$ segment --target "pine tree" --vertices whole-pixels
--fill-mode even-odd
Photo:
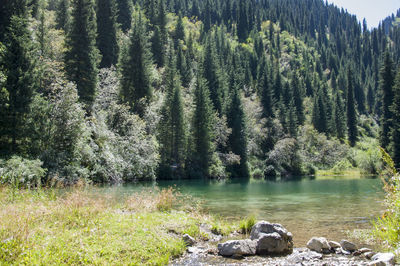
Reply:
[[[347,79],[348,77],[347,96],[347,119],[348,135],[348,139],[349,141],[351,146],[355,146],[356,142],[358,138],[357,121],[357,117],[355,105],[354,94],[354,85],[353,74],[351,70],[349,68]]]
[[[232,177],[247,178],[249,177],[248,161],[247,144],[247,133],[245,117],[238,89],[234,89],[231,102],[229,108],[227,116],[228,127],[232,128],[232,133],[229,137],[228,143],[230,148],[233,153],[240,156],[240,164],[230,166],[229,171],[232,175]]]
[[[181,13],[179,12],[178,18],[175,30],[175,45],[176,47],[180,40],[185,40],[185,38],[184,27]]]
[[[326,106],[324,100],[322,90],[319,90],[315,97],[314,98],[314,102],[312,116],[312,122],[314,126],[317,131],[323,133],[327,133],[328,131]]]
[[[100,64],[100,68],[110,67],[112,65],[116,65],[118,60],[119,49],[117,39],[116,9],[116,5],[115,0],[97,0],[97,27],[98,31],[97,40],[97,46],[99,50],[102,57]]]
[[[334,118],[335,125],[336,129],[336,135],[338,139],[342,140],[345,138],[346,130],[346,119],[345,115],[344,106],[342,99],[339,93],[337,93],[335,99]]]
[[[116,0],[118,10],[117,15],[117,21],[120,25],[123,32],[128,32],[131,26],[132,22],[131,18],[132,18],[133,7],[132,4],[132,0]]]
[[[161,162],[161,167],[160,165],[161,174],[165,177],[172,174],[167,170],[171,165],[175,165],[180,170],[183,166],[186,159],[185,153],[186,149],[186,137],[183,106],[183,103],[180,86],[179,76],[177,75],[175,57],[173,47],[171,46],[170,50],[168,66],[166,70],[166,94],[164,103],[161,112],[162,116],[160,122],[160,132],[159,137],[161,149],[160,148]]]
[[[121,71],[121,83],[120,92],[122,100],[130,105],[135,112],[142,116],[144,113],[145,105],[152,97],[151,74],[151,54],[149,48],[149,44],[146,35],[146,30],[144,20],[143,20],[141,11],[139,10],[137,17],[134,21],[133,28],[130,37],[130,41],[126,53],[122,56]]]
[[[5,139],[6,143],[5,147],[12,153],[19,152],[19,148],[21,141],[25,137],[24,126],[26,115],[29,110],[29,106],[32,100],[32,95],[37,87],[36,68],[32,53],[34,49],[30,36],[30,32],[28,29],[28,22],[26,12],[25,15],[17,16],[12,16],[10,22],[8,29],[5,35],[5,52],[2,59],[2,66],[5,71],[6,78],[5,83],[5,89],[7,90],[8,98],[6,106],[4,123],[1,128],[0,139]]]
[[[28,16],[28,12],[27,7],[28,5],[26,0],[2,0],[0,6],[0,42],[4,43],[5,39],[6,32],[8,31],[7,29],[10,25],[12,16],[26,17]]]
[[[394,96],[392,106],[391,104],[392,120],[393,125],[391,129],[391,146],[393,153],[393,157],[392,157],[395,164],[396,169],[400,169],[400,69],[399,69],[396,76],[394,84],[393,91]]]
[[[248,13],[247,15],[248,10],[246,2],[248,1],[244,0],[240,0],[239,5],[239,15],[237,29],[237,33],[239,40],[240,41],[244,41],[247,39],[249,31],[248,18]]]
[[[297,73],[296,73],[292,75],[291,83],[291,87],[294,101],[294,105],[296,110],[297,121],[299,125],[303,125],[305,120],[304,110],[302,92],[301,87],[300,89],[299,77]]]
[[[381,122],[380,140],[380,144],[384,149],[388,149],[390,141],[390,131],[392,127],[392,113],[390,107],[392,105],[393,97],[393,93],[392,88],[394,83],[394,79],[393,62],[388,52],[386,52],[384,58],[384,62],[382,67],[380,71],[380,88],[382,97],[381,100],[382,116],[380,120]]]
[[[192,131],[193,151],[191,157],[192,170],[201,172],[203,176],[208,177],[210,174],[209,169],[212,163],[212,156],[215,150],[213,139],[214,141],[213,122],[214,112],[212,107],[212,103],[209,96],[209,92],[205,80],[198,74],[196,82],[196,86],[194,96],[194,103],[195,107],[193,116],[192,127]]]
[[[261,93],[261,102],[263,109],[263,116],[266,118],[271,118],[274,116],[273,109],[273,94],[271,86],[271,81],[270,74],[268,70],[267,65],[265,65],[262,76],[261,86],[262,84]]]
[[[154,57],[155,63],[156,63],[158,67],[160,67],[164,66],[164,41],[162,40],[162,36],[161,31],[159,26],[155,26],[153,34],[151,39],[151,43],[152,53]]]
[[[56,25],[57,29],[62,29],[66,32],[68,31],[70,23],[70,15],[71,17],[70,10],[70,0],[60,0],[56,10]]]
[[[182,44],[179,44],[178,46],[177,57],[177,70],[178,70],[180,74],[181,80],[183,87],[188,87],[190,83],[191,79],[191,74],[190,63],[186,58],[185,53],[184,53],[182,48]]]
[[[67,75],[70,80],[76,83],[79,97],[81,102],[85,103],[87,111],[89,111],[94,100],[97,83],[97,71],[98,51],[96,47],[96,18],[93,0],[73,0],[72,3],[73,8],[71,29],[68,33],[66,42],[67,48],[65,55],[65,63]]]
[[[214,45],[209,38],[207,41],[204,53],[204,76],[208,84],[210,92],[210,96],[214,106],[214,109],[220,114],[222,114],[223,106],[224,90],[224,85],[223,80],[221,74],[221,70],[219,66],[219,61],[217,57]]]

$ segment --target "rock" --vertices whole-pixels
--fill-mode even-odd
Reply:
[[[346,240],[341,240],[340,244],[343,249],[347,251],[354,252],[356,249],[357,251],[357,246],[353,243]]]
[[[189,235],[188,234],[184,234],[182,238],[186,245],[189,246],[193,246],[195,243],[195,239]]]
[[[331,249],[331,248],[326,238],[322,237],[312,237],[307,243],[307,248],[308,248],[313,251],[315,251],[321,253],[326,252],[326,251]]]
[[[224,243],[218,244],[218,250],[220,255],[225,256],[234,256],[234,254],[236,258],[238,256],[251,255],[255,255],[256,253],[257,241],[253,241],[248,239],[244,240],[231,240]]]
[[[292,251],[292,246],[288,246],[288,243],[279,233],[275,232],[273,233],[265,234],[261,234],[260,238],[256,240],[257,244],[256,253],[259,255],[277,254],[281,254],[288,253]]]
[[[368,248],[360,248],[358,251],[361,253],[365,253],[373,251],[372,250]]]
[[[368,259],[370,259],[377,253],[373,252],[367,252],[365,254],[364,252],[364,256]]]
[[[340,243],[339,243],[335,241],[329,241],[328,243],[330,247],[334,249],[339,248],[341,247]]]
[[[288,257],[287,260],[288,264],[292,265],[296,265],[298,264],[302,265],[302,263],[306,261],[321,260],[323,257],[323,255],[319,253],[312,251],[308,251],[304,252],[297,252]]]
[[[392,253],[378,253],[371,257],[372,261],[372,263],[376,263],[374,264],[371,265],[394,265],[395,261],[395,255]]]
[[[354,251],[352,255],[355,256],[360,256],[362,254],[359,250],[355,250],[357,251]]]
[[[270,223],[266,221],[260,221],[254,225],[251,231],[250,236],[251,240],[256,240],[257,246],[256,251],[258,255],[276,254],[291,253],[293,250],[293,235],[285,229],[282,225]]]

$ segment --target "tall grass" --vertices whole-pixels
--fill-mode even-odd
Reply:
[[[199,233],[198,227],[200,223],[208,222],[209,217],[201,215],[198,211],[185,207],[185,203],[190,202],[172,188],[160,190],[144,191],[123,199],[93,192],[83,186],[71,189],[67,192],[62,193],[55,189],[22,190],[14,191],[7,187],[0,188],[0,265],[8,264],[15,265],[25,264],[32,265],[58,265],[73,264],[108,265],[167,264],[171,258],[182,254],[185,250],[185,245],[180,236],[169,233],[172,231],[181,234],[186,232]],[[12,198],[9,193],[16,193]]]
[[[394,250],[400,247],[400,175],[397,173],[392,160],[388,154],[382,149],[381,150],[382,158],[386,165],[386,169],[382,175],[381,178],[384,185],[385,197],[385,203],[387,210],[379,217],[373,222],[374,228],[373,235],[379,239],[382,243],[384,248],[388,250]]]

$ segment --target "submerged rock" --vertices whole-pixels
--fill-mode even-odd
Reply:
[[[220,255],[225,256],[233,256],[237,257],[238,256],[255,255],[256,253],[257,242],[247,239],[245,240],[231,240],[221,244],[218,244],[218,250]]]
[[[385,265],[383,266],[390,265],[394,265],[395,261],[395,255],[392,253],[378,253],[371,257],[372,261],[369,265]]]
[[[344,250],[348,251],[353,252],[357,250],[357,246],[353,243],[346,240],[341,240],[340,244]]]
[[[313,251],[319,252],[320,253],[324,253],[328,252],[331,248],[326,238],[322,237],[312,237],[307,243],[307,248],[308,248]]]
[[[260,255],[275,254],[282,254],[291,253],[293,250],[293,238],[292,234],[285,229],[282,225],[270,223],[266,221],[261,221],[254,225],[251,231],[250,236],[251,240],[255,240],[257,244],[256,252]]]

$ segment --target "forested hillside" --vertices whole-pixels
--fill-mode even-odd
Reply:
[[[382,166],[378,146],[382,147],[393,156],[396,166],[400,165],[400,76],[395,70],[400,58],[400,30],[394,17],[386,19],[379,27],[369,30],[365,20],[361,25],[355,16],[320,0],[50,0],[3,0],[0,9],[0,169],[4,181],[28,186],[58,182],[70,184],[82,179],[98,182],[117,182],[144,179],[199,178],[285,178],[313,174],[319,170],[337,172],[359,169],[364,173],[376,174]]]

